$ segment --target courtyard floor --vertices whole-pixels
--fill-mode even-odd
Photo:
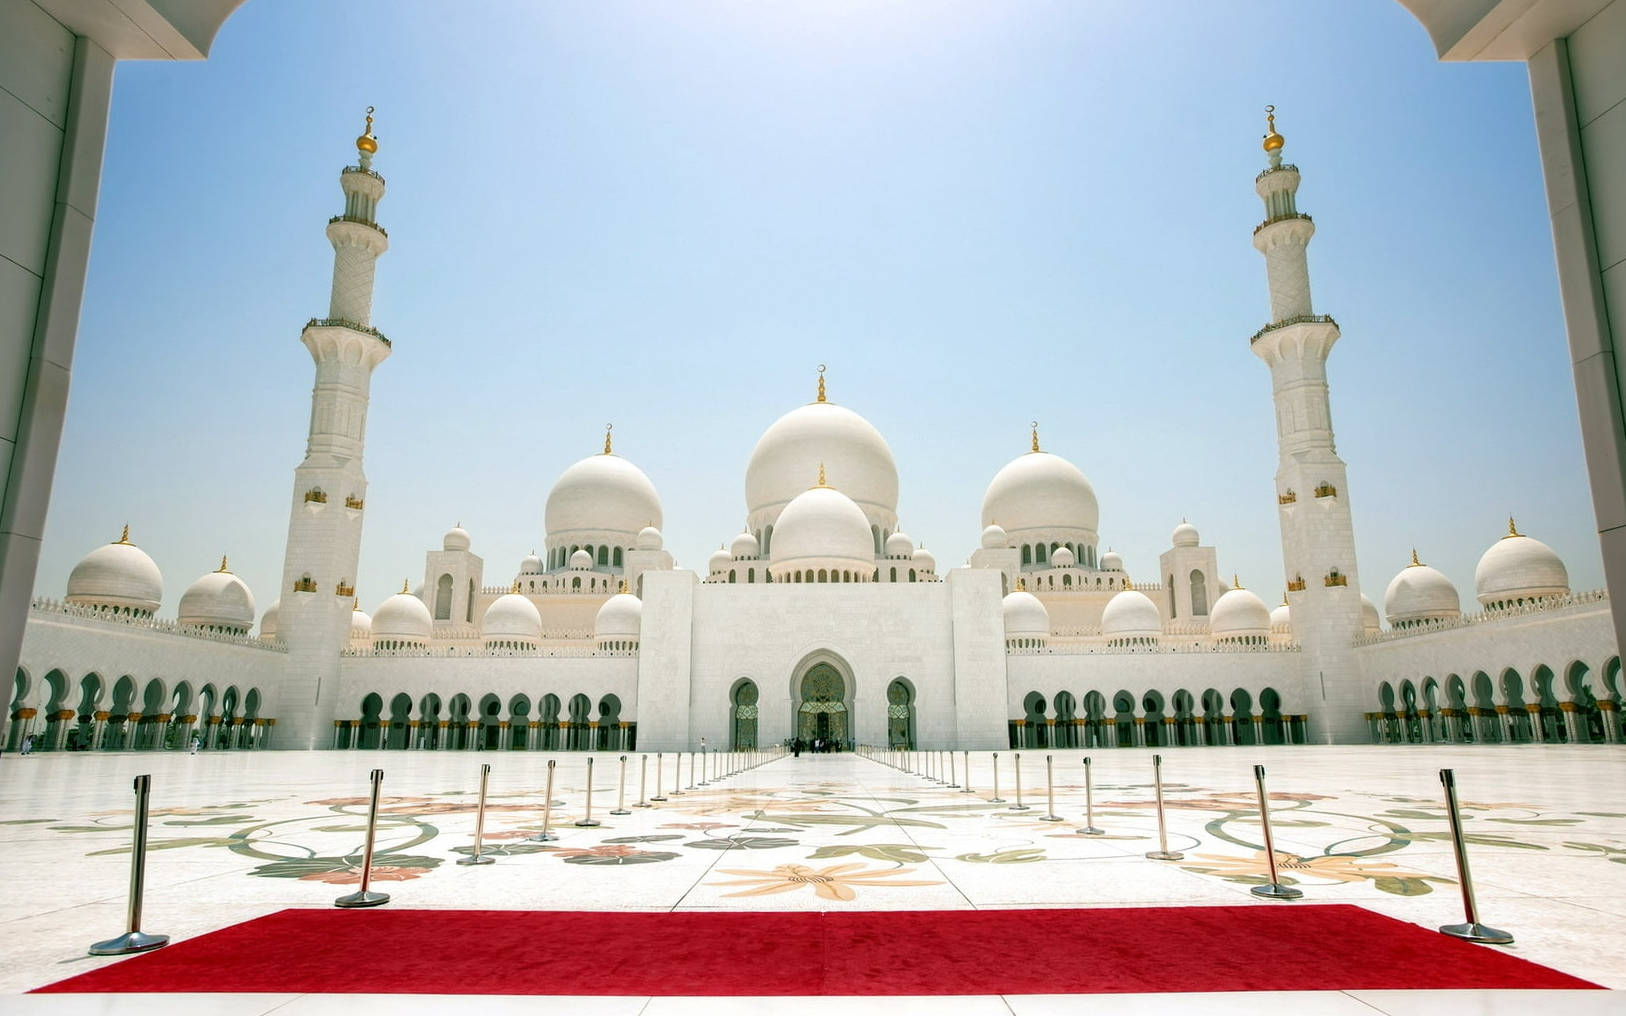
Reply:
[[[371,768],[385,770],[373,887],[393,894],[392,907],[464,909],[657,910],[953,909],[1244,904],[1266,871],[1251,765],[1267,765],[1276,850],[1308,902],[1352,903],[1429,928],[1463,919],[1438,769],[1455,769],[1482,921],[1515,934],[1511,953],[1615,989],[1626,989],[1626,747],[1440,746],[1173,749],[1162,753],[1169,847],[1186,855],[1176,862],[1145,859],[1157,845],[1150,750],[1093,750],[1097,837],[1083,837],[1083,751],[1054,751],[1056,823],[1045,816],[1045,750],[1021,752],[1025,811],[1016,810],[1011,752],[999,752],[1001,804],[992,798],[993,755],[971,753],[971,794],[849,754],[781,759],[702,786],[686,760],[673,797],[672,755],[664,756],[661,782],[670,800],[616,817],[618,756],[594,754],[593,828],[572,825],[584,813],[587,755],[530,753],[304,752],[63,754],[0,758],[0,859],[7,886],[0,915],[0,1008],[9,1013],[322,1013],[352,1006],[344,995],[22,996],[16,994],[114,961],[86,956],[87,945],[123,931],[134,775],[152,774],[151,827],[143,930],[187,938],[289,907],[323,907],[355,885]],[[1523,1012],[1539,1003],[1519,992],[1348,992],[1115,996],[1117,1012],[1421,1013],[1447,1003],[1462,1013]],[[948,998],[656,999],[614,996],[579,1000],[597,1013],[943,1012]],[[953,999],[958,1016],[1075,1012],[1077,997],[1018,995]],[[492,866],[455,866],[471,850],[480,763],[492,764],[484,843]],[[1626,1010],[1626,993],[1563,993],[1570,1016]],[[556,759],[552,843],[537,843],[547,759]],[[387,1001],[395,1011],[445,1011],[446,999],[419,995]],[[768,893],[797,864],[831,878]],[[490,996],[479,1003],[486,1012],[532,1010],[538,1000]],[[638,800],[642,753],[628,755],[626,804]],[[654,794],[656,757],[648,756],[648,793]],[[955,753],[955,776],[964,784],[964,755]]]

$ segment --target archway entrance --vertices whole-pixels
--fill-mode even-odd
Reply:
[[[828,750],[838,750],[846,745],[850,735],[849,713],[846,698],[846,683],[841,674],[829,663],[818,663],[808,670],[799,683],[796,725],[797,736],[810,744],[816,740],[823,740]]]

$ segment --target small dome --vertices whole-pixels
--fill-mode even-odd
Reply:
[[[1059,546],[1051,553],[1051,563],[1054,567],[1063,568],[1070,568],[1075,565],[1076,559],[1072,550],[1065,546]]]
[[[1156,604],[1143,593],[1135,590],[1125,590],[1115,595],[1108,603],[1102,614],[1102,633],[1109,638],[1154,638],[1160,635],[1162,630],[1162,620]]]
[[[486,609],[481,622],[481,636],[487,642],[500,640],[533,642],[541,638],[542,620],[538,609],[527,597],[516,592],[510,592],[499,597]]]
[[[569,560],[569,567],[574,570],[585,570],[593,567],[593,558],[586,550],[578,549],[571,554]]]
[[[1041,601],[1031,594],[1020,588],[1003,598],[1003,621],[1007,637],[1048,637],[1050,630],[1048,612]]]
[[[466,552],[470,550],[471,544],[471,539],[469,535],[459,524],[446,532],[443,538],[443,550],[450,552]]]
[[[522,560],[520,567],[520,574],[525,575],[541,575],[544,571],[544,565],[542,559],[533,552]]]
[[[1517,532],[1510,518],[1509,533],[1490,547],[1479,560],[1475,573],[1477,601],[1487,607],[1546,597],[1567,595],[1570,591],[1567,570],[1561,559],[1546,544]]]
[[[742,532],[730,543],[729,552],[734,559],[747,559],[759,556],[760,550],[756,537],[749,532]]]
[[[733,558],[728,550],[721,548],[711,554],[708,560],[708,573],[713,574],[727,571],[733,562]]]
[[[982,532],[980,545],[984,549],[1006,549],[1008,545],[1008,533],[996,523],[987,526]]]
[[[128,526],[119,541],[95,548],[76,564],[68,579],[66,601],[73,604],[121,609],[149,615],[158,610],[162,597],[162,576],[152,558],[128,541]]]
[[[636,465],[618,455],[607,452],[580,460],[564,471],[551,489],[545,506],[545,527],[550,540],[569,541],[572,533],[605,533],[636,534],[644,526],[658,526],[662,516],[659,496],[652,482]],[[582,541],[597,544],[598,539],[589,538]]]
[[[1121,572],[1125,571],[1122,559],[1120,555],[1113,551],[1109,550],[1101,556],[1099,564],[1100,569],[1104,571],[1117,571]]]
[[[244,633],[253,626],[256,614],[255,602],[251,592],[241,579],[228,571],[224,557],[220,569],[200,577],[183,593],[178,606],[178,622],[184,626],[227,629]]]
[[[429,609],[419,597],[403,591],[390,597],[373,612],[372,632],[375,640],[390,640],[424,642],[429,639],[433,624]]]
[[[636,537],[636,549],[643,551],[659,551],[663,549],[663,539],[661,531],[651,524],[640,530]]]
[[[627,592],[621,592],[607,599],[597,613],[594,624],[594,634],[597,639],[630,637],[636,638],[640,632],[642,604],[639,598]]]
[[[1249,636],[1262,636],[1268,633],[1270,626],[1270,610],[1260,598],[1251,591],[1236,585],[1221,596],[1212,606],[1209,617],[1210,632],[1215,638],[1225,639]]]
[[[1290,628],[1290,607],[1286,602],[1272,609],[1269,616],[1270,626],[1273,630],[1281,628]]]
[[[260,619],[259,638],[270,640],[278,637],[278,620],[280,612],[280,599],[270,605]]]
[[[817,567],[822,562],[850,563],[861,567],[866,577],[874,566],[872,535],[868,519],[861,508],[850,498],[835,488],[821,485],[804,491],[793,499],[779,515],[771,544],[771,564],[777,569],[783,566],[795,567],[802,561]]]
[[[1098,503],[1092,487],[1083,473],[1069,461],[1051,453],[1035,450],[1013,459],[995,475],[985,493],[981,517],[987,525],[997,520],[1009,533],[1062,530],[1094,533],[1098,524]]]
[[[351,619],[350,638],[354,641],[370,641],[372,628],[372,617],[360,609],[358,605],[354,605]]]
[[[1197,529],[1187,521],[1184,520],[1175,528],[1171,536],[1171,545],[1176,548],[1197,547],[1199,543],[1199,535]]]
[[[1412,563],[1395,575],[1385,592],[1385,613],[1391,625],[1402,625],[1416,621],[1446,619],[1460,616],[1460,599],[1457,591],[1448,578],[1435,569],[1419,562],[1414,551]]]
[[[1364,634],[1381,631],[1381,621],[1378,609],[1371,599],[1362,593],[1361,599],[1362,625]]]
[[[885,543],[885,556],[891,558],[911,557],[914,551],[913,541],[905,534],[899,530],[888,537]]]
[[[913,551],[913,562],[918,572],[929,574],[936,574],[936,563],[935,556],[923,546]]]

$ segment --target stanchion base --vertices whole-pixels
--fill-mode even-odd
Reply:
[[[969,794],[973,792],[971,788],[967,787],[962,789],[961,793]]]
[[[598,820],[588,819],[583,819],[572,823],[578,827],[596,827],[601,824]]]
[[[1010,806],[1007,810],[1018,811],[1031,810],[1030,806],[1027,806],[1023,804],[1015,804]]]
[[[987,799],[989,803],[999,804],[1000,803],[1006,803],[1007,799],[996,797]]]
[[[1105,830],[1091,826],[1087,826],[1076,830],[1078,835],[1091,836],[1100,836],[1106,834]]]
[[[632,807],[637,808],[649,808],[653,806],[652,804],[645,802],[638,802]]]
[[[526,838],[528,842],[548,842],[555,841],[559,839],[558,835],[550,832],[545,832]]]
[[[488,855],[472,855],[468,857],[458,859],[455,863],[459,865],[468,866],[491,864],[494,863],[494,858]]]
[[[648,799],[652,802],[664,802],[668,800],[668,798],[660,795],[656,795]]]
[[[675,797],[678,796],[684,796],[683,791],[675,789],[671,791],[669,796]]]
[[[623,816],[631,814],[630,810],[621,808],[610,810],[609,814],[616,816]]]
[[[947,788],[952,789],[960,789],[961,785],[957,783],[949,783],[951,784],[946,784]]]
[[[1509,933],[1480,924],[1479,923],[1441,926],[1439,930],[1442,934],[1470,941],[1491,944],[1511,944],[1515,938]]]
[[[358,892],[339,897],[334,902],[334,906],[342,908],[362,908],[375,906],[387,903],[390,899],[390,894],[370,891]]]
[[[1060,822],[1064,820],[1060,816],[1052,815],[1045,815],[1040,818],[1041,821],[1052,822]]]
[[[1162,860],[1176,860],[1183,859],[1184,855],[1181,851],[1152,851],[1146,853],[1145,857],[1149,859]]]
[[[98,956],[107,956],[122,955],[152,950],[168,944],[170,940],[168,935],[156,935],[133,931],[115,938],[93,944],[89,948],[89,955]]]
[[[1300,890],[1278,883],[1269,883],[1252,887],[1250,891],[1253,895],[1268,899],[1285,900],[1294,900],[1302,898],[1303,894]]]

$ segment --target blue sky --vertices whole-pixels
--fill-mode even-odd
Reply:
[[[1133,579],[1151,581],[1173,525],[1191,518],[1221,565],[1274,603],[1284,583],[1274,501],[1275,439],[1268,372],[1247,344],[1269,315],[1262,258],[1251,248],[1263,105],[1273,102],[1319,232],[1309,251],[1315,304],[1344,330],[1329,367],[1340,453],[1348,463],[1362,589],[1376,601],[1414,546],[1472,601],[1473,564],[1513,515],[1566,560],[1576,589],[1603,585],[1523,64],[1438,64],[1422,30],[1397,3],[1235,2],[466,2],[252,0],[227,23],[204,64],[120,64],[68,415],[36,589],[58,597],[76,560],[125,524],[165,572],[165,611],[226,552],[264,607],[277,598],[293,469],[303,454],[312,366],[297,337],[305,319],[326,312],[332,252],[323,235],[365,106],[375,104],[391,251],[380,261],[373,317],[396,351],[374,376],[366,463],[370,487],[358,587],[365,610],[423,573],[423,554],[461,520],[497,585],[543,540],[542,505],[558,473],[601,446],[604,423],[662,493],[668,547],[690,568],[741,529],[744,467],[756,438],[779,415],[812,398],[816,364],[829,364],[830,395],[879,427],[899,462],[901,526],[951,567],[976,547],[982,491],[1039,420],[1045,447],[1078,464],[1098,491],[1102,546],[1119,550]]]

